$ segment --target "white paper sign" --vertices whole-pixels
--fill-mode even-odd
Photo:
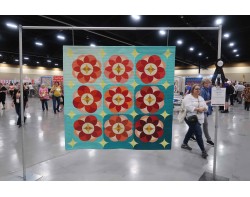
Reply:
[[[225,104],[226,92],[226,88],[214,87],[212,89],[211,101],[211,105],[214,106],[224,106]]]

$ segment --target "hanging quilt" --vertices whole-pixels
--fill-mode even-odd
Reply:
[[[64,110],[65,132],[65,144],[66,150],[83,149],[118,149],[162,150],[171,149],[173,106],[174,79],[175,47],[149,46],[113,46],[109,47],[105,46],[94,47],[72,46],[64,46],[63,51],[64,79],[64,91],[65,103]]]

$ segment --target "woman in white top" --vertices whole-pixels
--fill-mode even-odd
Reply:
[[[208,155],[204,147],[204,145],[202,137],[202,131],[201,126],[204,122],[204,112],[207,111],[208,107],[206,103],[203,98],[199,95],[200,93],[200,87],[197,83],[192,86],[191,93],[187,95],[186,95],[183,101],[186,109],[187,113],[185,120],[186,123],[188,124],[189,128],[187,132],[182,145],[181,148],[189,150],[193,150],[192,149],[189,145],[188,147],[188,142],[192,135],[194,134],[196,137],[197,142],[202,152],[202,158],[206,158]],[[193,116],[193,115],[197,116],[198,121],[194,121],[194,122],[189,121],[189,117]]]

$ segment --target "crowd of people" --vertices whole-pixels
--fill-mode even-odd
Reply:
[[[196,141],[202,152],[201,156],[206,159],[208,155],[204,147],[204,144],[202,136],[202,129],[206,139],[208,145],[215,146],[210,136],[208,129],[208,116],[211,115],[213,110],[211,104],[211,88],[212,90],[211,80],[205,77],[200,84],[194,84],[191,86],[186,85],[185,94],[182,106],[181,113],[185,112],[184,120],[189,127],[182,144],[181,148],[189,150],[193,150],[188,144],[189,140]],[[244,99],[244,109],[249,111],[250,103],[250,84],[238,82],[233,83],[226,78],[226,82],[223,87],[226,88],[225,106],[221,108],[221,113],[229,113],[229,105],[233,106],[237,102],[241,105]]]
[[[53,110],[54,114],[55,114],[63,110],[64,102],[63,89],[63,85],[58,82],[54,82],[54,84],[50,90],[49,88],[44,85],[46,84],[41,84],[38,90],[37,96],[38,96],[41,102],[42,110],[44,111],[48,111],[48,102],[51,97],[53,105]],[[0,103],[2,103],[2,110],[6,110],[6,107],[5,103],[7,94],[9,94],[12,100],[12,107],[14,107],[17,115],[18,116],[17,123],[18,126],[21,127],[21,108],[22,102],[21,95],[20,84],[21,83],[17,82],[14,85],[13,83],[2,85],[4,84],[0,83]],[[33,83],[26,84],[28,83],[24,83],[23,86],[23,104],[24,112],[26,107],[28,107],[28,103],[29,97],[35,97],[36,92],[32,84]],[[26,117],[24,115],[24,122],[26,121]]]

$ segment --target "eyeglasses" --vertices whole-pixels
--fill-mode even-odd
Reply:
[[[196,88],[193,90],[200,90],[200,88]]]

